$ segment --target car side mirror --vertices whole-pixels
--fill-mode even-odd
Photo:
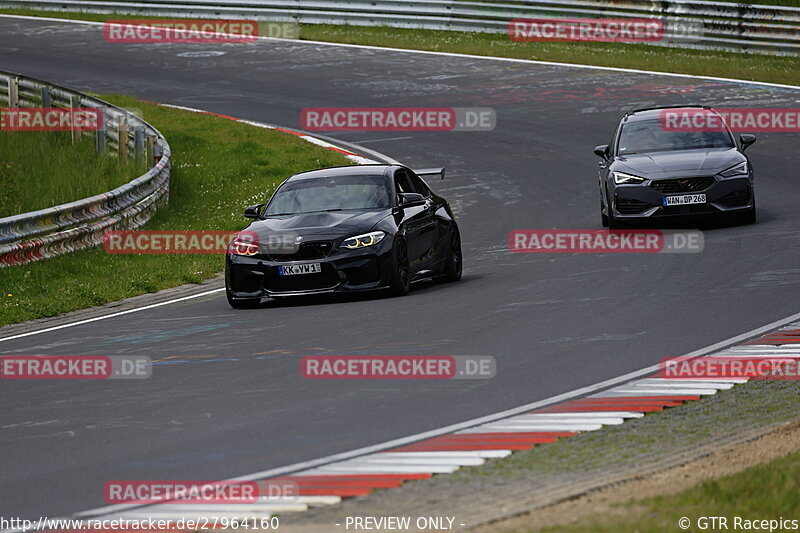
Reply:
[[[751,134],[741,134],[740,137],[741,148],[743,152],[748,146],[749,146],[756,142],[756,136]]]
[[[594,153],[599,157],[603,159],[607,159],[608,157],[608,153],[609,145],[600,145],[594,148]]]
[[[244,217],[250,219],[255,219],[259,218],[260,211],[264,204],[259,204],[253,205],[247,207],[244,212]]]
[[[411,207],[425,204],[425,199],[423,195],[418,193],[400,193],[400,207]]]

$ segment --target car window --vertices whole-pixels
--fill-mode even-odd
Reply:
[[[426,198],[431,197],[432,193],[430,189],[419,176],[412,172],[409,172],[410,179],[415,190],[414,192],[420,193]]]
[[[659,120],[654,120],[641,120],[627,123],[623,125],[619,136],[617,154],[622,155],[662,151],[685,150],[708,148],[734,148],[733,140],[727,131],[671,131],[663,128]]]
[[[416,192],[409,178],[408,174],[405,169],[398,169],[395,174],[395,186],[397,194],[402,193],[411,193]]]
[[[383,209],[390,207],[390,190],[385,176],[355,175],[357,176],[341,176],[288,181],[278,189],[268,205],[264,216],[274,216],[284,214],[296,214],[326,211]]]

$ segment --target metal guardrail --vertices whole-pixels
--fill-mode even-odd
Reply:
[[[43,81],[25,77],[14,73],[0,71],[0,101],[4,107],[59,107],[63,108],[92,107],[104,116],[104,127],[96,132],[83,132],[84,135],[95,135],[99,152],[109,149],[116,152],[121,158],[131,157],[142,158],[150,164],[155,163],[147,172],[134,180],[111,191],[84,199],[37,211],[0,218],[0,267],[18,265],[102,244],[103,233],[111,229],[132,229],[140,226],[152,217],[157,207],[168,201],[171,151],[167,141],[159,131],[135,115],[96,98]]]
[[[507,32],[510,20],[520,18],[653,18],[661,20],[666,28],[664,40],[654,44],[677,47],[755,52],[788,55],[800,55],[800,8],[792,7],[742,4],[696,0],[445,0],[141,0],[137,2],[118,0],[0,0],[0,6],[99,13],[137,14],[151,16],[186,16],[202,18],[254,18],[311,24],[320,23],[499,33]]]

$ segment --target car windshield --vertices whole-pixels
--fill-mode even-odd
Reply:
[[[279,188],[270,202],[264,216],[272,216],[331,211],[384,209],[390,207],[390,192],[387,178],[381,175],[356,175],[302,179],[290,181]]]
[[[706,148],[731,148],[735,146],[728,131],[669,131],[664,129],[658,119],[629,122],[623,125],[619,140],[618,155],[663,151],[686,150]]]

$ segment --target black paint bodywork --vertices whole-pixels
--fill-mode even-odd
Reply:
[[[459,230],[447,200],[433,192],[412,170],[400,165],[360,165],[315,170],[294,175],[280,185],[299,179],[322,179],[360,174],[382,175],[391,191],[396,191],[396,180],[407,179],[424,200],[411,205],[400,205],[399,195],[392,194],[392,206],[382,209],[334,211],[263,217],[270,204],[259,205],[259,215],[245,230],[256,234],[260,242],[266,242],[274,235],[296,235],[302,238],[301,248],[292,254],[271,254],[263,250],[254,256],[226,254],[226,287],[229,298],[248,300],[264,297],[276,297],[383,289],[390,286],[393,263],[393,249],[399,239],[403,239],[407,245],[410,275],[412,280],[438,275],[443,270],[448,252],[450,232]],[[387,234],[380,243],[364,248],[351,250],[340,246],[344,239],[373,231],[382,231]],[[290,276],[279,276],[278,266],[304,263],[321,263],[322,273]]]

